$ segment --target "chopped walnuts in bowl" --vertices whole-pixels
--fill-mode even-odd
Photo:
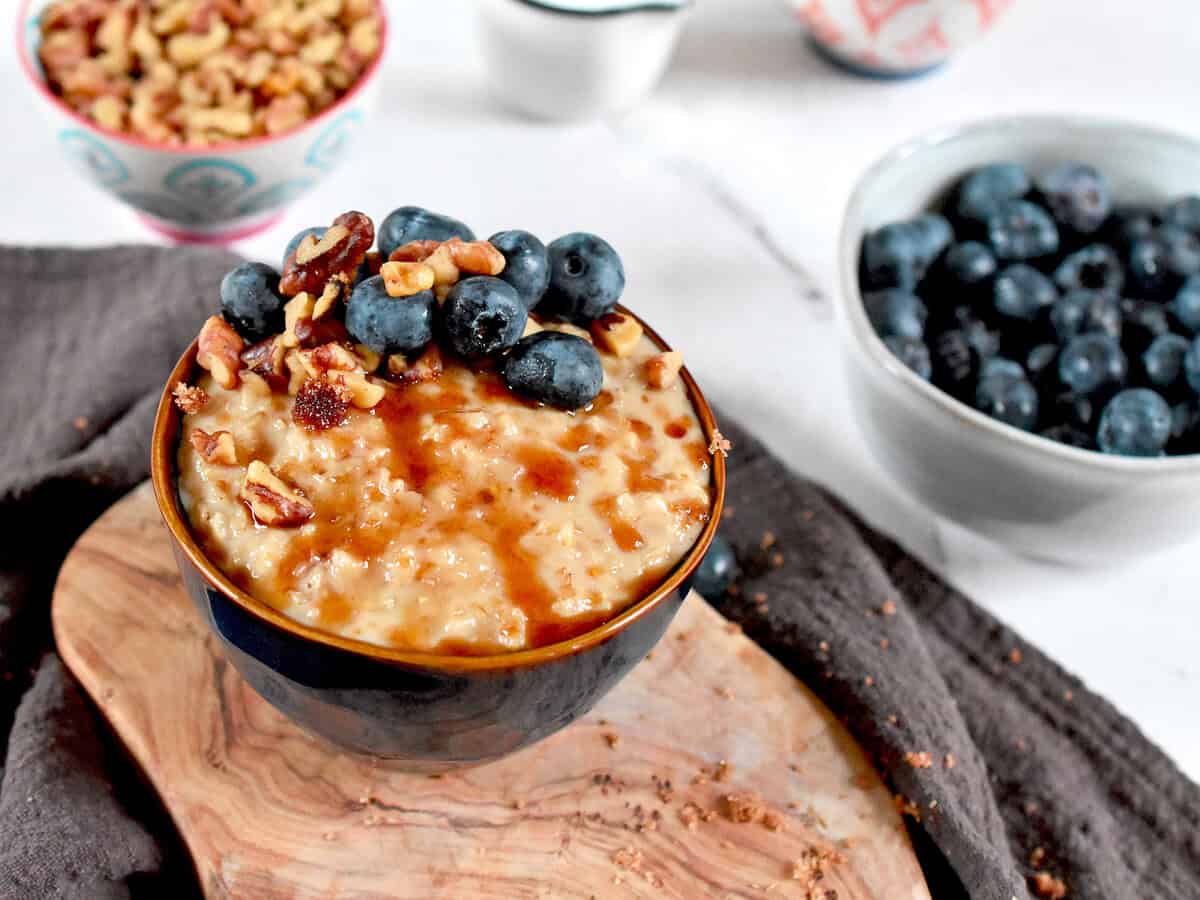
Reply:
[[[49,89],[70,108],[107,130],[163,145],[206,146],[287,133],[334,104],[358,82],[381,52],[383,23],[378,0],[59,0],[48,5],[39,19],[41,41],[37,51]]]

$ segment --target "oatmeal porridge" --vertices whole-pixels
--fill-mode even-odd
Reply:
[[[283,331],[265,337],[223,283],[223,317],[209,319],[199,341],[200,378],[176,388],[176,402],[184,412],[178,457],[179,491],[184,510],[206,555],[242,589],[300,622],[343,636],[397,648],[463,654],[507,652],[551,643],[588,630],[652,591],[694,545],[711,512],[711,450],[679,371],[679,354],[663,352],[613,300],[597,318],[551,314],[569,299],[527,315],[520,279],[513,289],[494,275],[476,276],[461,266],[453,285],[437,285],[439,274],[413,271],[343,279],[345,312],[314,321],[312,294],[278,296]],[[427,342],[404,331],[423,317],[407,309],[405,327],[386,325],[392,344],[375,333],[396,304],[425,304],[434,320]],[[326,239],[313,237],[288,259],[292,269]],[[391,259],[420,266],[420,251],[402,246]],[[426,260],[443,244],[423,248]],[[503,270],[504,261],[476,265]]]

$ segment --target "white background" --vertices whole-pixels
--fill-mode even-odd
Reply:
[[[794,468],[829,485],[960,587],[1115,703],[1191,775],[1200,779],[1200,542],[1115,571],[1080,571],[1027,562],[940,521],[899,493],[874,464],[849,414],[826,295],[835,290],[834,245],[842,207],[859,172],[892,144],[932,126],[999,113],[1080,112],[1123,116],[1200,135],[1196,96],[1200,17],[1193,0],[1018,0],[991,36],[924,81],[882,84],[841,76],[812,55],[785,4],[768,0],[698,0],[671,68],[654,97],[620,120],[566,127],[533,124],[510,115],[491,101],[475,45],[472,5],[464,0],[391,2],[393,28],[379,111],[348,164],[288,213],[283,225],[236,248],[273,261],[292,232],[353,207],[381,216],[402,203],[426,205],[465,219],[480,233],[521,226],[549,238],[569,230],[596,230],[619,247],[630,275],[626,299],[678,347],[714,402],[751,426]],[[0,242],[98,244],[152,239],[131,216],[66,168],[8,48],[1,50]]]

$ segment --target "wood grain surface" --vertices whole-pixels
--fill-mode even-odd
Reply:
[[[156,786],[192,853],[206,896],[214,898],[624,898],[779,897],[906,900],[929,897],[892,799],[855,744],[811,693],[696,596],[689,598],[663,642],[591,714],[552,738],[498,763],[439,777],[408,775],[385,761],[348,755],[297,729],[243,683],[183,593],[149,486],[144,484],[100,519],[75,547],[62,571],[54,597],[54,626],[60,652]],[[739,813],[757,821],[734,822]]]

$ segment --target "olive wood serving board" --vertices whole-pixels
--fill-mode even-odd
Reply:
[[[896,900],[930,897],[890,795],[846,731],[806,688],[696,596],[689,597],[661,645],[587,716],[544,742],[497,763],[436,777],[407,774],[386,761],[349,755],[299,730],[251,690],[228,664],[182,589],[148,483],[114,506],[79,540],[63,567],[54,595],[53,622],[60,652],[160,793],[192,855],[207,898],[625,898],[781,897]],[[767,808],[766,822],[732,822],[728,794],[756,794]]]

